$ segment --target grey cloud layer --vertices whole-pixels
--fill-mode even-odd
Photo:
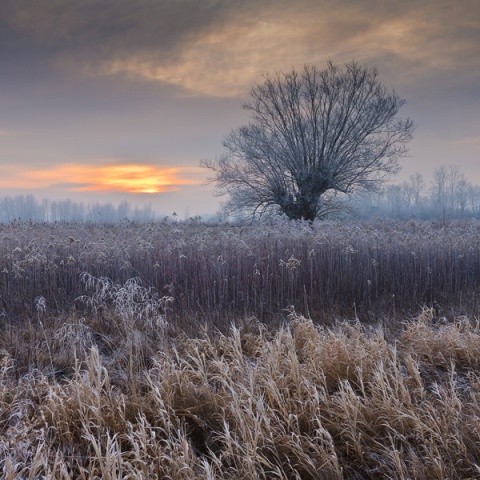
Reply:
[[[9,46],[15,49],[20,38],[20,44],[24,44],[29,40],[31,44],[48,52],[56,53],[68,51],[83,52],[92,59],[152,50],[157,50],[159,55],[167,57],[187,38],[196,34],[210,25],[223,20],[226,2],[202,1],[162,1],[128,0],[104,1],[94,0],[70,2],[48,0],[40,2],[33,0],[4,0],[0,9],[0,21],[14,37],[14,42]]]
[[[53,0],[2,0],[0,17],[4,33],[1,37],[3,54],[27,55],[33,52],[50,65],[85,74],[101,74],[124,73],[199,89],[215,81],[215,75],[224,82],[232,81],[249,83],[262,69],[285,68],[296,62],[320,63],[329,57],[347,60],[353,57],[370,61],[391,61],[393,70],[402,61],[408,74],[417,77],[458,67],[479,73],[478,61],[480,10],[477,0],[463,0],[459,3],[448,0],[423,1],[345,0],[328,1],[308,0],[291,1],[185,0],[87,0],[72,2]],[[189,79],[196,71],[199,79]],[[215,94],[215,86],[205,93]]]

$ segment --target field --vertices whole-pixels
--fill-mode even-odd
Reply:
[[[135,223],[104,225],[14,223],[0,226],[0,467],[3,478],[56,478],[289,479],[478,478],[480,474],[480,340],[478,323],[480,276],[480,226],[473,222],[445,225],[423,222],[320,223],[316,224],[276,222],[247,226],[205,224],[194,220],[185,222]]]

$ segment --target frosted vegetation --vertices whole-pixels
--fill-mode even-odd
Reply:
[[[269,322],[291,306],[303,314],[317,318],[356,317],[365,322],[384,316],[416,314],[423,306],[434,307],[440,312],[477,313],[480,276],[480,225],[475,222],[445,224],[412,220],[407,222],[382,221],[363,223],[324,222],[312,224],[274,219],[270,222],[248,226],[203,224],[199,221],[147,223],[128,222],[106,225],[16,223],[0,226],[0,281],[1,311],[5,319],[15,322],[36,311],[36,297],[45,297],[47,313],[55,315],[74,310],[83,314],[85,306],[78,299],[91,291],[91,282],[82,282],[82,275],[108,279],[112,284],[123,285],[130,279],[138,277],[138,285],[174,299],[168,307],[172,320],[195,334],[204,322],[226,330],[234,317],[255,315],[261,321]]]
[[[366,328],[357,323],[343,323],[328,329],[292,313],[287,325],[275,331],[256,321],[245,322],[225,335],[204,335],[198,338],[153,336],[150,325],[123,321],[114,311],[105,310],[102,318],[95,316],[87,320],[73,316],[48,320],[40,314],[42,329],[21,327],[4,342],[0,359],[0,399],[1,407],[0,466],[4,478],[119,479],[171,478],[176,479],[380,479],[387,478],[458,479],[479,477],[480,349],[478,325],[464,318],[440,324],[431,310],[425,309],[417,319],[399,325],[397,336],[388,336],[382,327]],[[28,359],[28,371],[21,374],[21,365]]]
[[[480,471],[480,345],[478,292],[480,287],[480,226],[475,222],[378,221],[372,222],[287,222],[279,218],[253,225],[206,224],[195,220],[140,223],[129,221],[107,224],[16,222],[0,225],[0,474],[2,478],[117,479],[290,479],[477,478]]]

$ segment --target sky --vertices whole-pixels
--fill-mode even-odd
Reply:
[[[30,194],[40,198],[109,202],[127,201],[133,205],[151,204],[158,213],[184,216],[210,214],[218,210],[220,199],[213,195],[213,186],[205,183],[210,173],[198,166],[201,159],[212,159],[222,152],[222,138],[249,119],[241,104],[248,100],[251,87],[267,72],[302,68],[305,63],[323,68],[329,60],[341,64],[352,60],[379,68],[380,80],[407,101],[400,114],[411,117],[418,126],[407,157],[401,161],[403,171],[393,180],[398,183],[417,171],[428,177],[438,165],[457,165],[469,180],[480,185],[480,0],[223,0],[0,0],[0,196]]]

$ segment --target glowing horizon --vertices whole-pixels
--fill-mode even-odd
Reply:
[[[39,169],[21,170],[12,166],[0,181],[0,188],[36,189],[43,188],[60,188],[66,191],[77,192],[116,192],[152,194],[169,192],[181,190],[181,186],[202,184],[202,179],[192,178],[192,174],[197,174],[203,169],[197,168],[165,167],[143,164],[130,163],[128,164],[113,164],[96,166],[67,164],[57,165],[49,169]]]

